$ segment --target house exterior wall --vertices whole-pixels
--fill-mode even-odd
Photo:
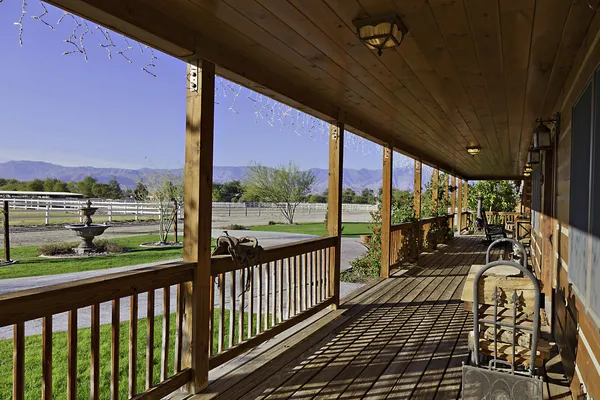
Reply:
[[[561,113],[560,127],[553,134],[554,149],[543,154],[542,161],[532,176],[532,198],[539,194],[540,202],[532,201],[532,230],[531,253],[533,266],[542,283],[548,315],[552,315],[552,328],[559,347],[565,369],[570,378],[573,399],[584,393],[593,398],[600,399],[600,310],[595,304],[595,296],[600,293],[600,285],[595,285],[595,276],[600,274],[600,259],[596,260],[594,239],[589,226],[587,232],[572,227],[571,209],[585,206],[581,193],[589,192],[590,210],[600,210],[600,195],[592,196],[594,178],[592,173],[589,186],[585,191],[585,179],[580,179],[579,175],[572,176],[573,157],[588,157],[600,163],[600,151],[595,151],[591,144],[587,150],[578,145],[572,156],[573,108],[591,83],[600,64],[600,49],[599,38],[588,33],[567,80],[560,98],[554,110]],[[597,117],[597,137],[600,141],[600,121]],[[578,254],[568,254],[573,248],[578,249]],[[593,110],[599,109],[600,105],[593,103]],[[595,81],[600,85],[599,74]]]

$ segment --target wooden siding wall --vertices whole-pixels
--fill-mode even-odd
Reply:
[[[572,378],[571,387],[574,399],[585,393],[591,398],[600,398],[600,324],[598,319],[569,282],[569,212],[570,202],[574,201],[570,194],[571,158],[571,136],[572,108],[590,81],[600,62],[600,16],[597,12],[591,26],[584,39],[554,110],[561,112],[561,121],[559,131],[554,133],[554,148],[553,155],[549,157],[545,156],[538,169],[543,172],[541,181],[531,180],[541,195],[540,213],[531,213],[536,219],[531,241],[532,262],[541,279],[546,297],[546,306],[551,303],[553,319],[553,329],[567,373]],[[600,268],[600,265],[592,265],[592,268]],[[549,196],[553,201],[547,202]]]

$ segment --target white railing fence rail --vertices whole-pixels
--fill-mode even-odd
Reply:
[[[57,223],[61,223],[68,219],[74,221],[78,220],[82,222],[79,209],[85,206],[87,200],[77,199],[18,198],[4,198],[9,204],[9,209],[16,219],[37,220],[46,225],[51,224],[53,219]],[[94,217],[111,222],[115,219],[131,219],[137,221],[141,219],[160,219],[160,208],[158,202],[141,202],[130,200],[117,200],[91,199],[93,207],[99,208]],[[213,202],[212,211],[214,217],[280,216],[280,211],[276,204],[270,203],[237,203]],[[299,203],[296,210],[297,215],[324,214],[327,209],[327,204],[315,203]],[[342,212],[351,213],[365,213],[376,211],[377,206],[368,204],[343,204]],[[178,219],[183,219],[183,205],[178,203],[177,212]]]

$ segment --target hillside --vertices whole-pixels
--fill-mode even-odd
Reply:
[[[174,174],[180,174],[182,170],[133,169],[101,168],[85,166],[77,167],[67,167],[49,163],[34,161],[11,161],[0,164],[0,178],[28,181],[35,179],[55,178],[64,181],[78,181],[88,176],[92,176],[104,184],[114,177],[124,187],[134,187],[137,182],[155,174],[167,171]],[[359,191],[365,188],[376,190],[381,186],[382,170],[356,169],[344,169],[343,186]],[[220,183],[232,180],[242,180],[247,172],[248,167],[214,166],[213,180]],[[412,168],[394,169],[393,186],[400,189],[408,189],[412,187]],[[312,170],[317,179],[312,191],[318,193],[327,189],[328,181],[328,173],[326,169],[313,168]]]

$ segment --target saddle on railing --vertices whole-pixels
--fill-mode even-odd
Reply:
[[[260,261],[263,249],[258,243],[257,237],[240,237],[240,238],[231,236],[225,231],[225,236],[217,237],[215,250],[213,251],[212,256],[226,255],[230,255],[233,261],[238,264],[248,266],[260,263]]]

